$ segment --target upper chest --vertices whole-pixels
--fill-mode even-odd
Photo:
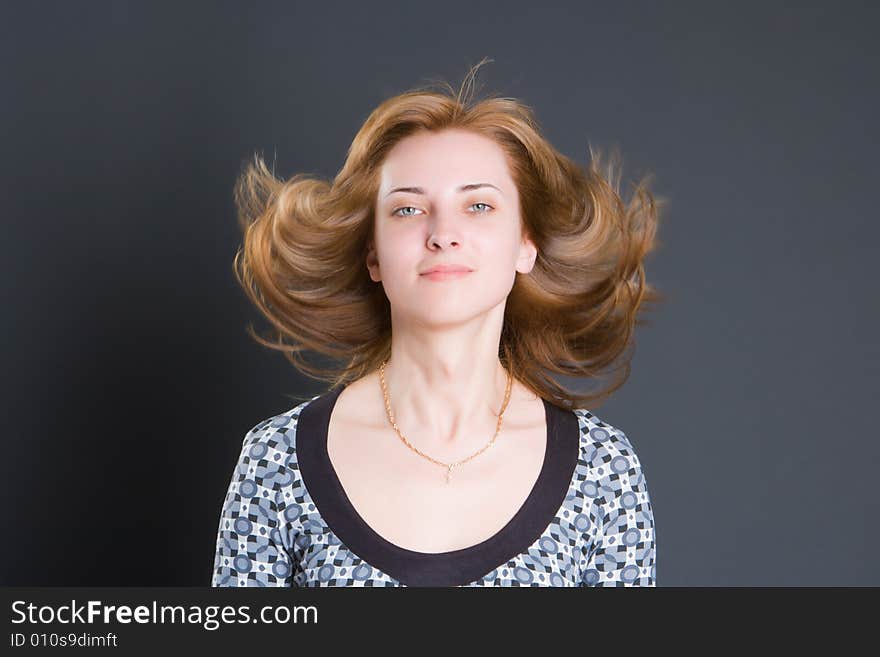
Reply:
[[[333,470],[354,510],[371,529],[388,541],[405,549],[429,553],[444,552],[473,546],[497,534],[519,511],[534,488],[545,461],[547,445],[547,423],[543,401],[539,398],[518,397],[516,412],[506,409],[501,431],[492,446],[471,460],[453,469],[451,481],[446,483],[446,468],[428,460],[406,446],[385,417],[384,421],[368,403],[376,398],[355,387],[345,388],[335,403],[328,426],[327,450]],[[483,440],[470,443],[479,447],[453,460],[465,458],[491,440],[495,430],[488,430]],[[414,446],[419,446],[417,429],[399,428]],[[443,463],[448,461],[421,450]]]

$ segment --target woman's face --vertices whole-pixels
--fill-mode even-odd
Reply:
[[[521,233],[518,191],[509,172],[504,152],[493,140],[471,132],[457,129],[409,136],[397,143],[383,162],[377,199],[373,240],[368,246],[367,265],[372,281],[381,281],[396,318],[432,326],[461,323],[484,314],[506,301],[518,271],[524,273],[531,271],[536,254],[535,246]],[[422,275],[425,270],[440,264],[463,265],[473,270],[463,275],[441,278]]]

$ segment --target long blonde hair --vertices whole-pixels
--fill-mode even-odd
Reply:
[[[630,373],[634,326],[649,323],[639,317],[640,306],[663,298],[645,279],[644,258],[655,246],[659,204],[646,186],[650,176],[636,185],[628,203],[621,198],[615,155],[602,174],[601,154],[590,147],[591,164],[584,169],[555,149],[541,134],[532,109],[516,99],[491,95],[479,101],[468,96],[475,73],[485,60],[471,69],[457,92],[445,82],[438,91],[426,85],[387,99],[372,111],[352,141],[344,165],[331,182],[301,172],[282,182],[256,153],[236,182],[234,197],[244,240],[232,263],[236,278],[257,308],[275,328],[276,339],[262,337],[249,328],[250,335],[262,345],[280,351],[301,373],[337,386],[362,378],[391,356],[391,308],[381,285],[370,280],[365,263],[366,244],[373,232],[379,170],[387,153],[401,139],[419,132],[459,128],[492,138],[504,151],[519,192],[522,227],[539,250],[532,272],[518,274],[507,300],[498,358],[528,389],[562,408],[592,407],[623,385]],[[574,377],[614,375],[601,389],[583,393],[567,389],[549,376],[553,373]],[[308,351],[327,357],[329,364],[313,365],[302,356]]]

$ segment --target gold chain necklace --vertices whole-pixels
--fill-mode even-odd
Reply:
[[[452,463],[447,464],[437,460],[425,454],[412,445],[403,435],[400,431],[391,410],[389,397],[384,375],[386,361],[380,366],[380,380],[384,396],[387,415],[391,424],[405,445],[418,454],[434,463],[442,466],[446,468],[446,484],[450,482],[452,469],[469,461],[482,453],[487,449],[493,445],[501,429],[503,415],[508,404],[510,396],[512,383],[512,376],[508,370],[508,380],[503,404],[499,415],[495,434],[488,444],[478,451],[465,459]]]

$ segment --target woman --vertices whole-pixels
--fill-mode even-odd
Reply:
[[[540,134],[530,109],[512,99],[493,97],[474,104],[447,86],[448,94],[419,88],[383,102],[368,118],[351,145],[345,165],[332,183],[298,175],[281,183],[258,156],[235,187],[245,240],[235,260],[235,273],[252,300],[279,331],[278,341],[256,339],[283,352],[299,370],[334,383],[329,391],[257,424],[247,434],[223,504],[217,539],[212,586],[655,586],[654,514],[639,459],[624,433],[585,408],[622,385],[629,372],[627,349],[640,305],[661,296],[645,282],[643,258],[655,245],[657,203],[641,183],[627,206],[594,160],[586,171],[552,148]],[[586,395],[560,387],[546,372],[595,377],[624,355],[624,372],[601,393]],[[339,371],[311,366],[299,356],[306,349],[344,361]]]

